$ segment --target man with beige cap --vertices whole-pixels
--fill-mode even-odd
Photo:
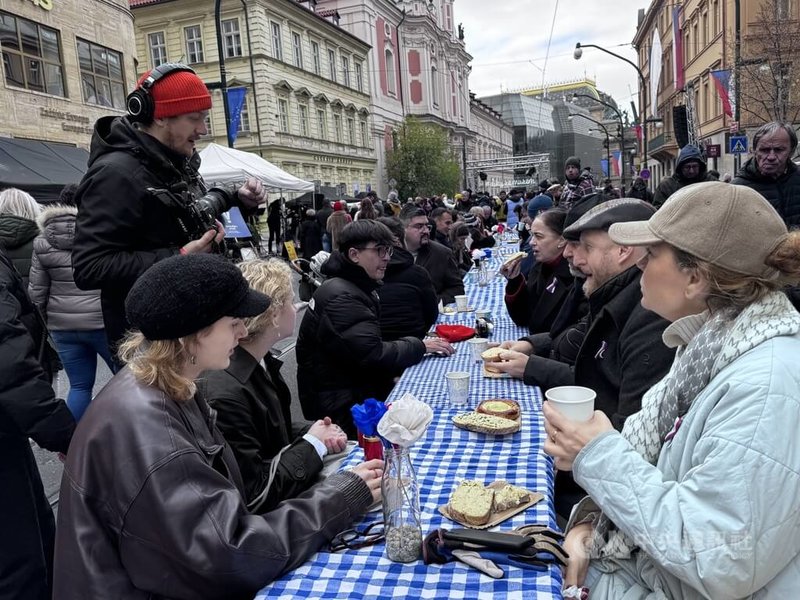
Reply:
[[[800,489],[800,444],[795,443],[800,415],[800,374],[796,357],[800,356],[800,316],[781,291],[784,282],[800,280],[800,231],[788,232],[781,216],[755,190],[711,181],[680,189],[647,221],[614,224],[608,234],[618,244],[643,247],[647,253],[641,261],[642,305],[672,323],[664,332],[664,342],[678,351],[670,372],[644,395],[641,412],[629,417],[620,433],[601,411],[585,422],[572,422],[545,403],[546,452],[554,457],[557,469],[570,469],[589,495],[574,511],[564,544],[571,557],[564,578],[566,588],[587,587],[593,600],[625,598],[794,598],[800,585],[800,513],[796,507]]]

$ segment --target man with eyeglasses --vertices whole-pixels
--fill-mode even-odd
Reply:
[[[696,146],[689,144],[682,148],[677,159],[674,173],[670,176],[663,179],[659,184],[654,195],[653,205],[659,209],[670,196],[683,187],[696,183],[714,180],[707,171],[707,166],[700,149]]]
[[[357,436],[350,411],[351,406],[368,398],[385,400],[392,388],[394,377],[404,369],[420,361],[427,352],[441,352],[441,340],[424,340],[411,336],[385,342],[381,336],[379,290],[393,250],[393,235],[385,225],[374,220],[359,220],[344,227],[338,238],[338,250],[334,251],[321,270],[327,279],[312,297],[301,324],[296,346],[298,391],[304,415],[307,419],[317,420],[328,416],[343,428],[351,440]]]
[[[404,208],[401,212],[400,218],[405,228],[405,242],[406,248],[413,256],[416,264],[425,268],[428,272],[436,290],[437,296],[445,305],[455,301],[455,296],[464,294],[464,287],[453,252],[445,246],[430,239],[430,224],[424,211],[412,205]]]

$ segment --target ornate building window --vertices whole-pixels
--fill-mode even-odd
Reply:
[[[189,64],[203,63],[204,57],[201,29],[200,25],[192,25],[184,28],[184,34],[187,60]]]

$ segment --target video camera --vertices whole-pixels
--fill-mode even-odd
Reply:
[[[234,204],[234,196],[230,191],[217,187],[209,189],[202,197],[196,198],[185,182],[180,182],[167,189],[148,188],[148,192],[152,194],[173,211],[182,229],[190,240],[200,239],[207,231],[217,229],[216,222],[221,219],[221,215],[229,210]]]

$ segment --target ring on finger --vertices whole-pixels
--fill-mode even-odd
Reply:
[[[557,429],[554,429],[554,430],[551,436],[551,441],[554,445],[555,444],[557,443],[556,439],[559,432]]]

